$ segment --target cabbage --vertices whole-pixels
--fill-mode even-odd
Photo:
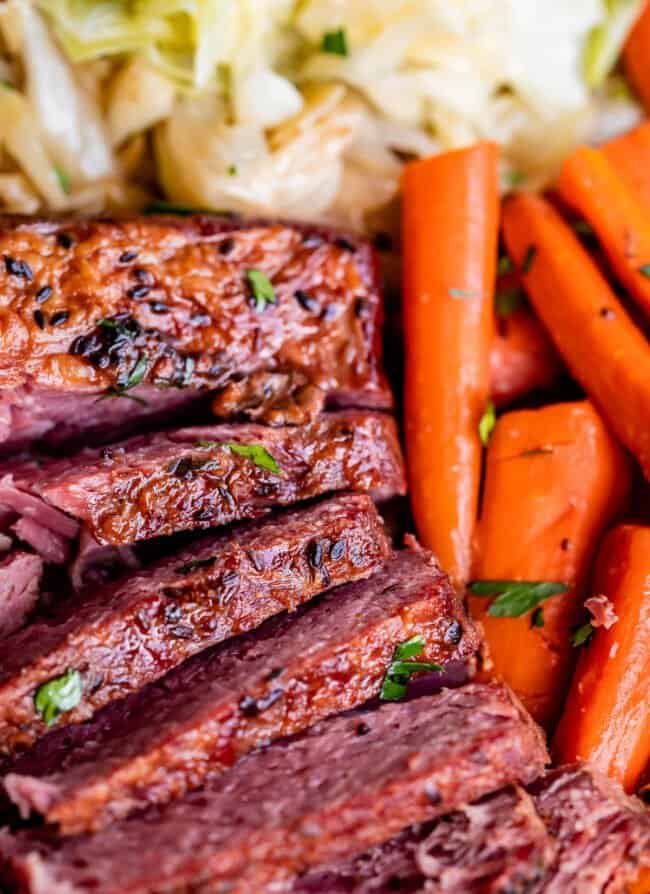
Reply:
[[[112,145],[119,145],[131,136],[145,131],[168,116],[173,109],[176,93],[176,89],[172,81],[163,76],[144,59],[140,57],[135,57],[121,68],[112,80],[108,96],[107,111],[107,123]]]

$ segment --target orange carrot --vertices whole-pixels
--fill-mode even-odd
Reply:
[[[630,485],[630,464],[589,402],[574,402],[506,413],[497,422],[488,450],[482,509],[476,536],[477,555],[472,576],[478,580],[562,582],[568,586],[567,592],[553,596],[540,606],[541,611],[516,617],[494,617],[489,598],[469,596],[471,615],[483,624],[496,676],[506,681],[516,691],[535,719],[549,729],[559,714],[576,654],[571,642],[571,630],[580,620],[585,579],[602,530],[624,508]]]
[[[550,339],[533,313],[525,306],[498,320],[498,328],[490,355],[492,399],[497,407],[502,407],[533,391],[550,387],[560,377],[562,365]]]
[[[633,323],[595,263],[554,208],[541,197],[522,193],[506,202],[504,208],[504,234],[509,253],[522,270],[524,286],[535,309],[572,373],[602,412],[612,430],[639,461],[646,476],[650,479],[650,345]]]
[[[636,196],[638,201],[643,207],[646,213],[650,215],[650,121],[647,121],[632,130],[603,145],[601,150],[619,175]]]
[[[604,594],[613,605],[618,621],[608,629],[597,627],[589,644],[580,648],[582,652],[555,740],[555,755],[560,762],[587,761],[622,784],[629,793],[634,792],[650,757],[650,578],[650,528],[633,525],[622,525],[609,532],[600,549],[592,589],[595,594]]]
[[[643,10],[631,32],[624,47],[623,56],[625,70],[631,83],[645,106],[646,110],[650,110],[650,3],[646,2]]]
[[[444,567],[458,582],[466,579],[470,569],[472,533],[475,525],[481,469],[482,448],[477,428],[489,397],[489,354],[494,332],[493,303],[498,230],[498,149],[489,143],[408,164],[403,181],[403,288],[406,356],[405,423],[413,514],[421,541],[437,553]]]
[[[650,218],[635,194],[628,186],[602,152],[588,147],[580,147],[563,163],[558,184],[559,193],[566,203],[578,210],[592,227],[615,273],[637,303],[650,315]]]
[[[646,868],[641,868],[639,876],[637,880],[629,889],[629,894],[650,894],[650,865]]]

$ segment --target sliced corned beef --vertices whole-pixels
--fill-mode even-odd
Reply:
[[[316,606],[304,606],[296,616],[283,614],[252,633],[198,656],[134,696],[107,709],[88,725],[55,733],[17,761],[6,781],[6,789],[25,816],[35,810],[70,835],[93,829],[150,803],[167,801],[199,786],[207,775],[225,769],[245,753],[264,742],[295,733],[327,715],[347,710],[378,694],[397,645],[419,635],[424,645],[418,660],[443,665],[450,661],[462,661],[472,667],[480,640],[451,584],[429,553],[403,551],[369,579],[339,587],[322,598]],[[343,552],[347,546],[345,538],[324,546],[324,553]]]
[[[0,221],[0,246],[5,338],[0,346],[0,387],[6,392],[0,407],[0,439],[15,449],[35,439],[60,440],[128,422],[158,411],[160,401],[176,404],[194,400],[200,389],[217,392],[217,407],[230,414],[273,412],[285,400],[295,405],[286,421],[302,421],[321,409],[326,398],[345,406],[389,407],[392,399],[381,369],[381,325],[383,312],[376,257],[371,245],[356,238],[302,225],[256,221],[241,222],[198,214],[192,217],[153,217],[45,220],[3,217]],[[89,402],[112,395],[116,411]]]
[[[0,754],[28,744],[48,730],[34,701],[38,688],[74,669],[81,675],[82,695],[76,706],[61,715],[59,724],[87,719],[94,711],[156,679],[192,655],[235,634],[254,628],[272,615],[296,607],[328,587],[370,575],[392,552],[379,516],[369,496],[346,495],[207,538],[158,563],[73,602],[51,622],[32,625],[4,642],[0,676]]]
[[[38,556],[18,550],[9,553],[0,559],[0,638],[7,637],[21,627],[38,602],[40,584],[43,571],[43,562]],[[3,662],[5,643],[0,648],[0,666]]]
[[[541,735],[505,686],[472,683],[463,688],[401,703],[387,704],[375,711],[344,715],[321,722],[300,737],[275,743],[241,759],[232,769],[181,800],[118,821],[96,835],[60,839],[47,827],[0,834],[0,878],[9,894],[139,894],[226,891],[238,894],[266,891],[272,885],[324,861],[346,858],[393,836],[410,824],[432,820],[483,796],[493,789],[520,780],[528,782],[540,773],[547,758]]]
[[[85,450],[71,458],[36,464],[28,461],[8,466],[0,482],[0,505],[37,520],[39,524],[65,536],[76,536],[80,521],[99,544],[128,545],[141,540],[185,530],[207,529],[239,520],[261,517],[277,506],[288,505],[326,493],[348,489],[370,493],[379,499],[405,492],[404,469],[395,421],[385,414],[350,411],[325,414],[305,426],[271,428],[257,424],[215,426],[183,429],[139,437],[111,447]]]

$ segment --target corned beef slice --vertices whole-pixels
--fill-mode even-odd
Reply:
[[[313,871],[277,890],[277,894],[386,894],[397,890],[415,894],[501,894],[524,891],[528,894],[623,894],[637,877],[641,864],[650,864],[650,816],[637,799],[627,797],[619,785],[584,766],[569,766],[552,771],[531,785],[528,793],[518,788],[507,788],[432,823],[412,827],[392,839],[352,859]]]
[[[19,760],[5,781],[7,790],[26,817],[32,811],[41,813],[68,835],[84,832],[153,802],[165,802],[199,786],[208,774],[224,769],[245,753],[264,742],[295,733],[327,715],[347,710],[378,694],[396,646],[418,634],[427,645],[419,659],[443,665],[449,661],[463,661],[471,667],[481,641],[448,580],[429,553],[404,551],[368,580],[341,586],[323,597],[316,606],[304,606],[296,616],[283,614],[248,635],[197,656],[153,685],[107,709],[87,725],[52,734]]]
[[[10,553],[0,559],[0,637],[7,637],[21,627],[38,602],[39,590],[43,569],[43,562],[38,556],[18,550]],[[4,652],[4,642],[0,648],[0,653]],[[0,665],[4,659],[0,658]]]
[[[197,214],[193,217],[143,217],[117,220],[0,218],[0,246],[4,337],[0,346],[0,441],[13,450],[39,439],[59,441],[90,431],[112,428],[163,409],[195,400],[201,391],[225,389],[216,404],[230,413],[264,413],[264,403],[295,402],[294,421],[319,410],[327,397],[342,406],[389,407],[391,396],[381,370],[381,325],[383,313],[376,256],[368,242],[307,226],[257,221],[242,222]],[[249,271],[263,273],[272,283],[274,301],[257,294]],[[287,372],[286,394],[278,393],[278,378]],[[123,394],[149,401],[146,407],[119,396]],[[94,403],[102,395],[113,395],[117,400]],[[56,394],[66,396],[67,408]]]
[[[9,753],[18,745],[28,745],[47,730],[35,708],[34,695],[39,686],[75,668],[82,676],[83,696],[77,707],[61,716],[59,724],[87,719],[97,709],[156,679],[198,651],[258,625],[274,614],[293,609],[327,587],[368,576],[384,562],[391,550],[379,516],[369,496],[349,494],[203,539],[180,553],[73,602],[55,622],[34,624],[4,642],[0,671],[0,753]]]
[[[239,520],[260,517],[276,506],[287,505],[330,492],[348,489],[370,493],[379,499],[406,492],[404,469],[395,421],[385,414],[351,411],[324,414],[307,426],[271,428],[255,424],[201,427],[139,437],[110,448],[88,449],[71,458],[38,465],[26,463],[11,465],[0,483],[0,503],[14,511],[36,517],[41,524],[58,533],[74,536],[80,520],[99,544],[128,545],[137,541],[190,529],[205,529]]]
[[[323,721],[298,738],[281,741],[244,757],[224,775],[208,782],[202,789],[162,808],[156,807],[113,824],[97,835],[59,839],[47,827],[0,834],[1,879],[8,894],[152,894],[159,891],[180,894],[202,891],[258,892],[320,862],[349,857],[394,835],[410,824],[430,820],[479,798],[492,789],[518,781],[529,782],[542,771],[547,755],[539,731],[503,685],[471,684],[463,688],[402,703],[386,704],[376,711],[344,715]]]

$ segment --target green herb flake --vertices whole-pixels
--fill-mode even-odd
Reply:
[[[512,286],[514,287],[498,290],[495,295],[495,308],[498,315],[503,318],[510,316],[524,304],[525,300],[525,292],[518,286]]]
[[[219,442],[206,440],[201,440],[196,442],[195,446],[198,448],[207,449],[217,447],[219,444]]]
[[[281,469],[274,457],[269,452],[263,445],[251,444],[225,443],[224,447],[236,454],[250,460],[260,468],[268,470],[277,475],[281,475]]]
[[[322,52],[345,57],[348,56],[348,49],[346,33],[341,27],[335,30],[326,32],[323,36],[321,47]]]
[[[574,232],[578,235],[582,237],[592,237],[594,233],[593,229],[590,224],[583,220],[576,220],[571,225]]]
[[[415,658],[421,654],[426,645],[423,637],[417,635],[395,647],[393,656],[385,675],[380,693],[380,699],[384,701],[394,701],[403,698],[407,692],[408,681],[413,674],[423,672],[442,672],[443,668],[439,664],[409,660]]]
[[[638,272],[645,277],[646,277],[650,278],[650,264],[644,264],[638,268]]]
[[[571,640],[572,646],[577,648],[588,643],[595,631],[593,626],[589,621],[579,627],[573,632]]]
[[[523,185],[526,181],[527,177],[525,173],[519,170],[513,169],[506,173],[505,178],[507,187],[511,189],[515,189]]]
[[[210,567],[216,563],[216,557],[210,557],[202,560],[192,560],[174,569],[177,574],[187,575],[197,570]]]
[[[555,595],[566,592],[568,588],[566,584],[557,582],[499,580],[484,580],[471,583],[468,588],[471,593],[478,596],[497,596],[488,609],[488,615],[495,617],[519,617],[537,608],[542,602]]]
[[[508,255],[501,255],[498,260],[497,271],[498,275],[502,276],[507,274],[513,272],[514,268],[512,261]]]
[[[485,411],[482,416],[478,424],[478,431],[481,443],[485,447],[489,445],[490,438],[496,424],[496,413],[495,406],[492,400],[488,400]]]
[[[531,628],[541,628],[545,626],[545,623],[543,609],[540,605],[532,614],[531,619]]]
[[[237,165],[233,164],[230,164],[227,171],[228,175],[228,176],[233,177],[237,176],[238,172],[238,170]]]
[[[141,354],[137,360],[128,376],[127,380],[122,384],[110,387],[105,391],[100,400],[112,398],[117,398],[124,397],[132,400],[143,406],[147,406],[147,401],[138,396],[133,395],[126,393],[131,389],[142,383],[147,371],[148,365],[146,356]],[[112,321],[104,320],[97,325],[103,323],[109,327]]]
[[[530,271],[537,254],[537,248],[535,245],[531,245],[527,248],[522,265],[522,272],[527,275]]]
[[[71,193],[71,180],[69,175],[64,169],[59,166],[54,166],[54,172],[64,193],[67,195]]]
[[[47,726],[53,725],[61,714],[73,710],[81,701],[83,690],[83,684],[81,674],[76,670],[70,669],[66,673],[43,684],[36,691],[34,697],[34,705],[36,711]]]
[[[272,284],[267,276],[261,271],[254,269],[250,269],[245,272],[245,275],[250,287],[254,301],[255,310],[259,312],[264,311],[268,304],[277,304],[277,299]]]

